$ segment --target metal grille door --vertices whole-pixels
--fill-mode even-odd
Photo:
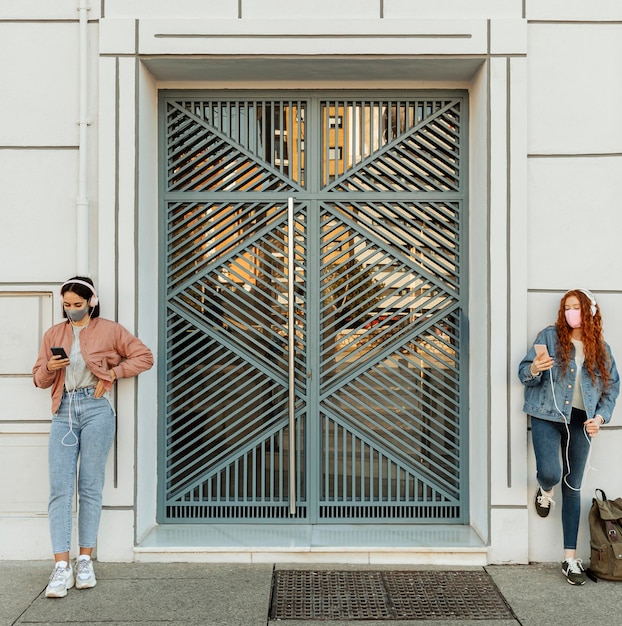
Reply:
[[[350,521],[467,521],[465,332],[466,102],[462,94],[429,97],[330,100],[320,95],[290,98],[220,98],[186,93],[161,96],[162,177],[162,288],[159,521],[301,521],[307,523]]]

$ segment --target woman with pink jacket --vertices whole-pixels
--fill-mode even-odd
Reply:
[[[99,301],[92,279],[78,276],[67,280],[60,289],[64,321],[51,327],[44,335],[36,364],[33,369],[34,384],[41,388],[51,388],[52,404],[52,420],[49,442],[49,467],[50,491],[48,512],[55,566],[46,590],[46,597],[64,597],[74,584],[78,589],[93,588],[96,583],[91,557],[100,522],[106,460],[115,435],[115,416],[108,394],[118,379],[132,377],[152,367],[154,359],[149,348],[118,323],[99,317]],[[79,551],[75,575],[70,560],[72,528],[72,506],[76,473],[78,477],[78,529]]]

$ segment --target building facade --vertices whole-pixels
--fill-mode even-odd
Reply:
[[[0,415],[0,559],[47,559],[47,452],[50,394],[34,388],[30,375],[43,331],[62,317],[57,289],[70,275],[90,275],[97,284],[103,316],[117,320],[147,343],[157,356],[157,368],[116,387],[117,435],[109,460],[97,554],[100,560],[314,561],[476,564],[558,560],[562,548],[559,512],[542,521],[534,512],[535,468],[516,367],[538,330],[554,320],[560,298],[569,287],[591,288],[599,302],[614,355],[622,355],[622,332],[612,323],[622,303],[619,194],[622,177],[622,8],[617,1],[541,0],[284,2],[280,0],[226,0],[222,2],[131,0],[4,1],[0,9],[0,46],[3,52],[0,133],[2,168],[2,237]],[[606,472],[622,433],[615,417],[597,438],[584,486],[585,517],[595,487],[615,496],[622,484],[617,472]],[[580,533],[579,557],[590,558],[586,523]]]

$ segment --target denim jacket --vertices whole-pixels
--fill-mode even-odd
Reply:
[[[557,347],[557,334],[554,326],[549,326],[540,332],[534,343],[545,344],[551,357],[555,362],[552,369],[534,377],[531,373],[530,366],[536,355],[534,347],[529,350],[519,365],[518,376],[525,387],[523,411],[529,415],[549,421],[564,422],[561,413],[569,420],[572,407],[572,402],[576,380],[576,369],[574,345],[571,349],[571,359],[563,377],[556,358]],[[607,389],[603,393],[603,386],[597,371],[595,383],[593,383],[585,366],[582,367],[580,381],[586,413],[588,420],[600,414],[606,423],[611,419],[620,386],[620,380],[614,359],[609,346],[605,344],[609,359],[610,380]],[[551,375],[553,382],[551,386]]]

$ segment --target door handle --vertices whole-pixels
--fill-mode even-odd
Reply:
[[[294,197],[288,197],[288,252],[287,256],[288,272],[288,380],[289,387],[288,400],[289,424],[289,487],[290,515],[296,515],[296,487],[297,475],[296,471],[295,416],[295,308],[295,249],[294,244],[295,240],[294,227]]]

